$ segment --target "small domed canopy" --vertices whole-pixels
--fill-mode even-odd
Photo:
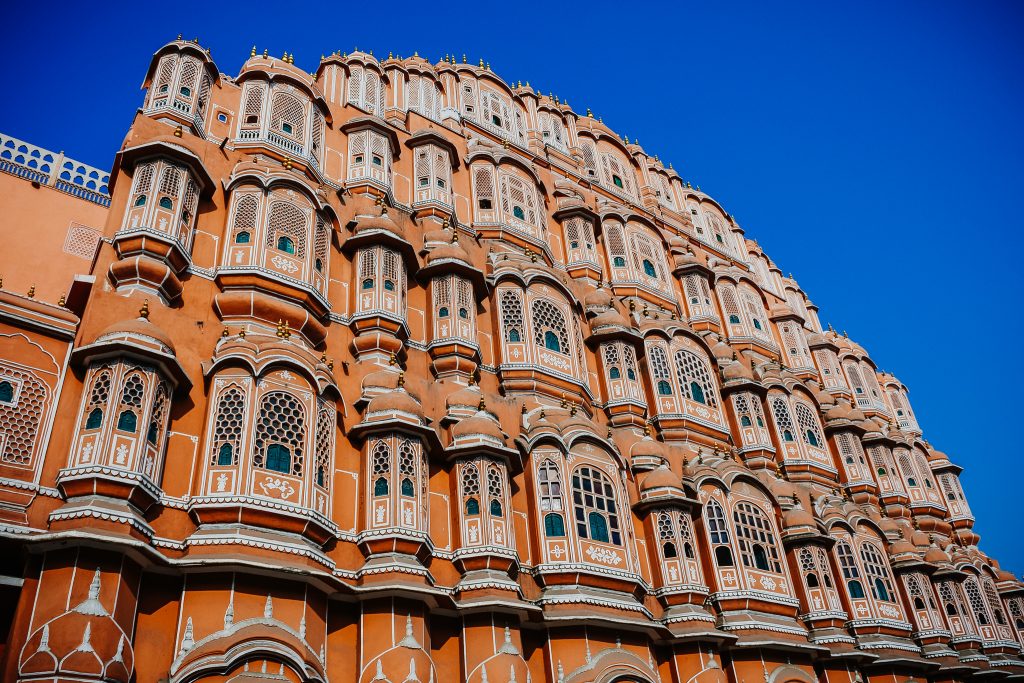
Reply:
[[[386,206],[381,205],[380,209],[356,215],[353,222],[348,225],[353,228],[353,234],[342,243],[342,251],[350,253],[359,248],[365,246],[381,244],[396,249],[402,256],[410,275],[417,271],[419,264],[413,245],[409,242],[405,230],[394,220],[390,217]]]
[[[659,490],[670,490],[674,492],[680,492],[684,491],[681,479],[663,462],[661,465],[647,474],[641,479],[639,488],[641,495],[646,494]]]
[[[148,301],[143,304],[141,317],[133,319],[126,319],[109,326],[100,333],[92,343],[78,348],[72,354],[72,360],[77,363],[84,364],[103,359],[120,356],[138,358],[157,365],[170,380],[175,387],[180,387],[187,391],[191,386],[191,381],[177,359],[173,342],[166,332],[148,320]]]
[[[794,505],[783,514],[783,526],[787,531],[804,530],[817,530],[817,524],[813,514],[802,507],[798,498],[794,497]]]

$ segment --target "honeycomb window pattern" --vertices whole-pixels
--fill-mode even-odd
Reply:
[[[256,445],[253,461],[254,465],[261,468],[266,468],[266,453],[269,446],[277,444],[288,448],[291,454],[291,474],[301,477],[303,468],[302,448],[305,437],[305,415],[303,407],[295,397],[285,392],[271,392],[264,396],[261,402],[259,416],[256,429]]]
[[[15,368],[0,365],[0,376],[9,380],[14,379],[21,385],[16,404],[0,404],[0,462],[20,466],[31,466],[37,435],[48,395],[47,387],[31,373]]]

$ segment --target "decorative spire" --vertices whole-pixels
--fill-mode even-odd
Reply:
[[[266,619],[270,619],[273,618],[273,609],[272,596],[268,593],[265,604],[263,617]]]
[[[36,290],[35,284],[32,284],[29,289],[27,293],[28,298],[32,299],[35,295],[35,288]]]
[[[149,306],[148,299],[143,301],[143,303],[139,311],[139,317],[148,321],[150,312]]]
[[[398,645],[402,647],[413,649],[419,649],[420,645],[416,639],[413,632],[413,626],[411,618],[411,612],[407,616],[405,627],[405,635],[402,641]]]
[[[57,305],[60,307],[65,307],[66,303],[66,294],[62,293],[58,301]]]

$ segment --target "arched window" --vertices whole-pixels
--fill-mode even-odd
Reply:
[[[672,396],[672,385],[666,381],[661,378],[658,382],[658,396]]]
[[[554,513],[549,513],[544,516],[545,535],[548,537],[564,537],[565,535],[564,521],[561,515]]]
[[[127,378],[123,386],[120,404],[122,408],[118,418],[117,426],[118,430],[132,433],[136,432],[138,419],[143,404],[144,384],[141,377],[136,373]]]
[[[578,534],[581,539],[589,539],[600,542],[609,542],[621,546],[621,537],[614,491],[612,485],[607,476],[592,466],[581,466],[574,471],[572,477],[572,487],[574,510]]]
[[[398,464],[399,476],[401,477],[400,490],[401,495],[407,497],[415,497],[415,482],[417,475],[417,458],[411,442],[407,440],[403,440],[399,446],[398,459]]]
[[[794,425],[788,402],[783,396],[773,396],[770,400],[772,411],[780,437],[786,442],[794,442]]]
[[[281,133],[300,142],[304,141],[304,124],[306,119],[305,108],[300,100],[287,92],[280,90],[278,86],[274,91],[271,108],[271,127]]]
[[[521,341],[524,321],[523,304],[523,299],[521,291],[514,289],[502,289],[499,296],[502,326],[507,342],[517,343]]]
[[[470,516],[475,516],[479,515],[480,511],[479,501],[475,498],[472,497],[465,500],[465,506],[466,514]]]
[[[248,244],[250,241],[250,233],[243,231],[236,234],[234,240],[235,244]]]
[[[716,500],[712,499],[705,505],[705,519],[710,541],[713,547],[717,565],[720,567],[733,566],[734,562],[729,544],[730,543],[728,522],[723,508]]]
[[[531,303],[531,320],[535,333],[535,340],[538,345],[558,353],[569,355],[571,350],[568,328],[565,316],[561,309],[545,299],[534,299]]]
[[[111,386],[111,374],[107,371],[102,371],[96,378],[93,384],[86,407],[85,413],[87,417],[85,422],[84,429],[91,430],[99,429],[102,424],[103,412],[108,400]]]
[[[836,547],[836,554],[839,560],[840,566],[847,586],[850,599],[861,599],[865,598],[865,594],[863,586],[860,579],[860,572],[855,559],[852,548],[845,542],[839,542]]]
[[[293,240],[285,235],[278,238],[277,245],[277,249],[289,254],[295,254],[295,244]]]
[[[718,407],[717,388],[705,362],[694,353],[680,348],[674,355],[675,367],[678,380],[687,398],[695,402],[712,407]]]
[[[497,465],[492,464],[487,467],[487,492],[489,500],[489,512],[492,517],[499,518],[503,516],[503,506],[504,492],[503,477]]]
[[[653,278],[658,277],[657,271],[653,263],[649,259],[644,259],[642,263],[644,273],[648,276]]]
[[[751,567],[764,571],[782,573],[774,531],[768,517],[757,507],[751,503],[743,501],[736,504],[733,514],[734,525],[741,556],[744,566]]]
[[[162,197],[159,202],[160,209],[161,208],[169,210],[173,210],[173,202],[170,198],[166,197]],[[141,198],[144,199],[144,197]]]
[[[263,395],[256,423],[255,445],[253,456],[253,464],[258,467],[301,476],[303,469],[303,447],[305,436],[305,410],[299,401],[289,393],[278,391]]]
[[[976,578],[971,576],[963,584],[965,592],[972,610],[979,625],[983,626],[991,624],[991,618],[980,589]]]
[[[818,422],[811,407],[802,401],[798,400],[794,402],[797,421],[800,427],[806,443],[811,446],[819,449],[823,443],[823,439]]]

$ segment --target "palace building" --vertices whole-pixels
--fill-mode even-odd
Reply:
[[[819,323],[818,309],[717,201],[595,116],[465,60],[333,53],[311,73],[255,49],[235,77],[220,72],[207,48],[179,38],[158,49],[144,74],[139,108],[108,173],[13,138],[0,136],[0,473],[0,657],[4,681],[478,683],[945,683],[1023,678],[1024,585],[981,550],[956,463],[925,440],[903,383],[877,367],[863,347]]]

